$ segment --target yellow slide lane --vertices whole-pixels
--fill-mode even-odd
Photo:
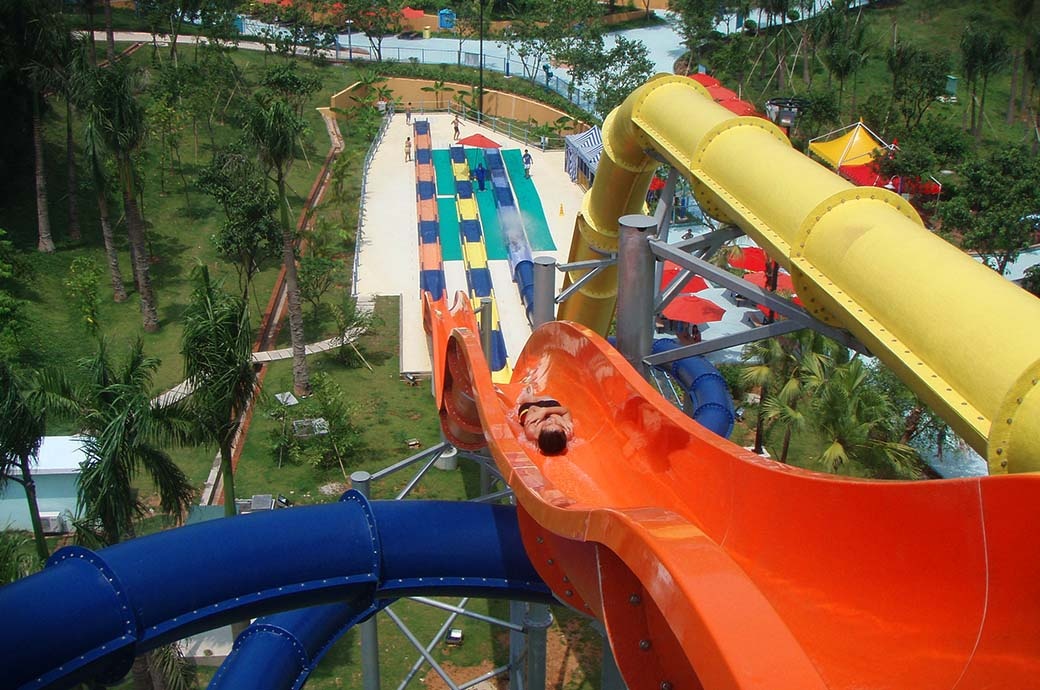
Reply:
[[[690,178],[703,210],[717,219],[738,225],[792,274],[797,293],[817,319],[849,329],[988,461],[991,473],[1040,471],[1040,301],[925,229],[913,208],[899,196],[884,189],[857,187],[793,149],[780,130],[762,118],[736,116],[712,101],[700,85],[685,77],[660,74],[632,93],[604,122],[602,154],[593,187],[586,194],[576,225],[570,261],[594,258],[617,250],[617,218],[640,211],[657,161],[651,150]],[[609,327],[616,300],[616,268],[585,284],[577,295],[561,305],[559,319],[578,321],[604,334]]]

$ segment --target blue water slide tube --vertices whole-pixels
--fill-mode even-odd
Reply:
[[[692,418],[706,428],[720,436],[728,438],[732,432],[736,417],[730,392],[723,378],[716,368],[704,357],[696,356],[678,360],[659,367],[676,378],[687,393],[691,404],[689,412]],[[654,339],[652,353],[666,352],[680,347],[679,343],[673,338]]]
[[[523,548],[513,508],[462,502],[406,501],[368,502],[355,492],[348,492],[339,503],[289,509],[210,521],[133,540],[96,552],[72,546],[54,553],[43,571],[0,589],[0,663],[6,688],[64,688],[89,678],[111,683],[125,675],[135,655],[189,635],[256,616],[338,602],[346,604],[359,620],[370,613],[375,602],[416,594],[461,595],[550,601],[549,592],[532,567]]]
[[[208,686],[210,690],[251,690],[257,688],[269,690],[296,690],[302,687],[329,648],[350,628],[367,619],[392,600],[374,600],[360,592],[357,596],[342,602],[298,609],[259,618],[237,638],[231,652],[222,664]]]

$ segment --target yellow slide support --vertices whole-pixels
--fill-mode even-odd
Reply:
[[[617,218],[639,211],[657,162],[651,151],[689,177],[702,210],[721,221],[735,223],[792,274],[795,288],[808,310],[823,321],[848,329],[889,367],[988,461],[991,474],[1040,471],[1040,301],[930,232],[907,201],[886,189],[857,187],[793,149],[781,131],[765,119],[736,116],[712,101],[700,85],[685,77],[658,75],[632,93],[604,122],[602,154],[593,186],[586,195],[576,224],[570,259],[577,262],[617,250]],[[561,307],[559,319],[578,321],[604,334],[609,326],[616,300],[616,270],[611,269],[591,281]]]

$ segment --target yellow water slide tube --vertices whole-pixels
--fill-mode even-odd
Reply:
[[[576,225],[570,260],[577,261],[616,251],[619,216],[639,212],[653,171],[663,160],[690,178],[702,210],[723,222],[736,224],[792,274],[795,288],[808,310],[822,321],[848,329],[951,425],[958,434],[989,461],[990,474],[1040,471],[1040,301],[925,229],[917,213],[903,198],[884,189],[857,187],[793,149],[781,130],[762,118],[736,116],[715,103],[700,85],[682,76],[658,75],[632,93],[606,120],[603,130],[604,147],[593,186],[585,196]],[[580,322],[604,334],[608,329],[616,301],[616,270],[609,270],[586,283],[574,297],[561,305],[559,318]]]

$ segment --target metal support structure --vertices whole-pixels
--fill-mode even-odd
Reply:
[[[373,615],[360,624],[362,681],[362,690],[380,690],[379,648],[376,616]],[[370,498],[370,489],[371,475],[366,471],[354,471],[350,477],[353,488],[366,498]]]
[[[653,336],[654,274],[654,257],[650,250],[650,234],[657,231],[657,220],[645,215],[631,214],[619,218],[617,316],[616,329],[618,350],[637,371],[644,372],[643,359],[650,354]]]
[[[481,342],[482,349],[486,358],[490,360],[492,347],[492,306],[490,297],[480,297],[480,307],[478,313]]]
[[[447,632],[456,619],[459,612],[466,612],[463,608],[469,600],[469,598],[464,598],[459,602],[458,607],[451,607],[453,613],[447,617],[445,621],[425,649],[427,653],[431,653]],[[418,672],[425,660],[425,656],[421,655],[414,663],[408,673],[398,687],[398,690],[404,690],[415,676]],[[448,604],[444,604],[445,607],[450,607]]]
[[[523,669],[524,669],[523,659],[525,651],[527,636],[522,632],[518,631],[515,627],[511,627],[509,635],[509,684],[510,690],[525,690]],[[524,602],[511,600],[509,604],[510,610],[510,621],[522,630],[526,606]]]
[[[534,268],[533,272],[534,282],[532,318],[532,326],[536,328],[541,325],[555,319],[555,286],[557,262],[552,256],[540,256],[533,259]]]
[[[551,626],[553,618],[548,605],[531,603],[527,605],[527,610],[523,620],[527,633],[526,683],[525,690],[545,690],[546,684],[547,638],[547,629]]]
[[[433,657],[431,653],[419,641],[403,621],[390,607],[383,609],[387,615],[395,624],[406,638],[420,653],[425,660],[444,681],[447,686],[452,690],[459,690],[459,687]]]
[[[786,299],[734,275],[728,271],[689,254],[665,242],[658,240],[650,240],[649,250],[657,257],[669,260],[745,297],[757,304],[762,304],[787,320],[754,329],[745,334],[739,334],[701,343],[669,352],[672,357],[661,361],[651,358],[658,364],[682,358],[726,348],[804,328],[810,328],[856,351],[869,354],[865,347],[848,332],[825,324],[816,319],[805,310]],[[663,303],[652,307],[660,310]],[[620,289],[623,283],[619,287],[619,314],[620,310]],[[768,330],[779,325],[781,329]]]
[[[470,611],[464,608],[469,599],[466,599],[456,606],[424,597],[415,596],[408,599],[429,606],[454,613],[466,617],[500,626],[513,630],[523,631],[523,626],[519,626],[507,621],[490,616]]]

